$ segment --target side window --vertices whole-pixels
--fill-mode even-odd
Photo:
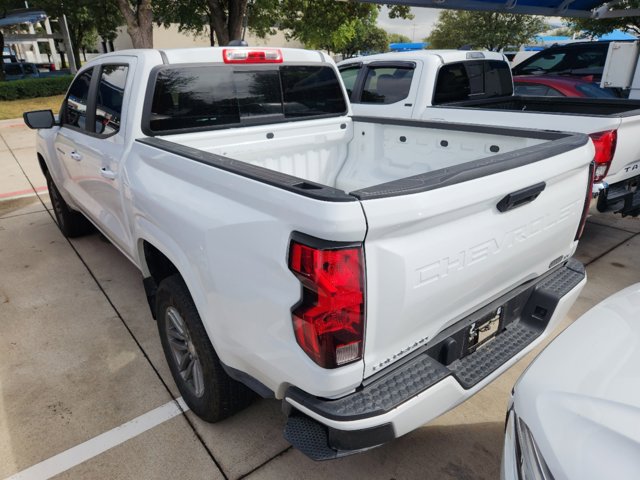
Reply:
[[[349,96],[351,96],[356,81],[359,73],[361,69],[361,65],[351,67],[347,67],[340,69],[340,74]]]
[[[128,67],[123,65],[103,65],[99,83],[96,104],[95,130],[96,134],[111,135],[119,131],[121,122],[121,116],[123,103],[124,91],[128,71]]]
[[[414,68],[398,67],[371,67],[368,70],[362,95],[361,103],[389,104],[398,102],[404,99],[408,96],[414,71]]]
[[[67,126],[78,128],[84,130],[86,126],[88,96],[93,69],[89,69],[76,78],[71,85],[66,100],[66,106],[63,117],[63,124]]]

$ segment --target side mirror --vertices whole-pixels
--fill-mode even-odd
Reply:
[[[52,110],[37,110],[23,113],[23,118],[25,123],[29,128],[34,129],[45,129],[52,128],[56,124],[54,116]]]

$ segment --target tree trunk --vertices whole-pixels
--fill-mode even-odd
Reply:
[[[220,46],[228,45],[229,41],[234,40],[242,39],[243,19],[247,9],[248,0],[228,0],[228,13],[225,8],[224,3],[220,0],[208,0],[210,15],[210,25],[215,34]]]
[[[213,19],[211,14],[208,15],[209,25],[209,36],[210,44],[211,46],[215,46],[215,33]]]
[[[239,40],[242,38],[243,22],[247,7],[247,0],[232,0],[228,2],[229,6],[229,11],[228,15],[227,28],[229,40]]]
[[[226,27],[226,22],[227,16],[223,5],[220,0],[208,0],[208,2],[210,13],[210,23],[216,37],[219,46],[226,46],[229,42],[229,36]],[[235,0],[229,0],[232,2]]]
[[[136,6],[132,8],[129,0],[117,0],[117,5],[125,20],[127,25],[127,31],[132,41],[134,48],[153,48],[153,19],[151,5],[151,0],[137,0]]]

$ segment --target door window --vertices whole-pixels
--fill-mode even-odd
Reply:
[[[96,102],[95,133],[107,136],[112,135],[118,132],[120,128],[125,85],[128,71],[128,67],[124,65],[103,65],[102,67]]]
[[[348,67],[340,69],[340,74],[342,78],[344,84],[349,96],[351,96],[352,92],[359,73],[361,69],[360,65],[352,67]]]
[[[65,101],[66,105],[62,118],[64,126],[72,127],[85,130],[86,126],[87,112],[87,107],[90,87],[93,68],[84,72],[75,79],[72,83]]]
[[[362,95],[361,103],[388,104],[395,103],[407,98],[411,85],[414,69],[403,67],[372,67],[368,70]]]

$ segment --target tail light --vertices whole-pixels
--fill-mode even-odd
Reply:
[[[583,233],[593,193],[592,193],[594,181],[594,173],[595,165],[592,161],[589,168],[589,173],[587,185],[587,190],[581,218],[574,240],[579,240]]]
[[[283,57],[280,49],[254,49],[243,48],[239,49],[223,49],[223,59],[225,63],[232,64],[246,64],[269,63],[283,63]]]
[[[608,171],[616,149],[617,139],[617,130],[612,130],[590,134],[592,140],[595,147],[595,155],[594,160],[595,164],[594,182],[597,183],[602,181],[605,177]]]
[[[349,246],[345,248],[320,249],[299,243],[294,240],[291,244],[289,259],[289,268],[301,282],[303,289],[302,299],[293,309],[292,316],[295,338],[300,346],[311,359],[323,368],[335,368],[361,359],[363,354],[364,317],[364,266],[362,246]]]

